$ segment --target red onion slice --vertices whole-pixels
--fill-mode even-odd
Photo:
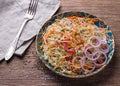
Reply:
[[[109,51],[109,47],[107,43],[101,43],[99,47],[99,50],[103,51],[104,53],[108,53]]]
[[[93,37],[90,37],[88,41],[92,46],[97,47],[101,44],[100,38],[96,36],[91,36]]]
[[[81,68],[82,62],[81,64],[82,60],[81,62],[82,59],[78,57],[74,57],[72,60],[72,63],[75,68]]]
[[[103,31],[98,30],[96,31],[94,31],[94,35],[100,38],[100,40],[105,41],[106,40],[106,36],[105,33],[101,32]]]
[[[97,48],[95,47],[91,46],[85,49],[85,54],[88,59],[92,60],[93,56],[93,55],[97,50]]]
[[[99,58],[100,54],[98,50],[97,52],[94,53],[91,59],[91,60],[95,60]]]
[[[86,58],[83,60],[81,61],[83,61],[82,66],[82,68],[85,72],[85,74],[89,73],[95,70],[95,66],[93,61]]]
[[[99,51],[99,54],[97,59],[95,60],[94,61],[95,66],[96,64],[96,67],[100,67],[106,63],[107,57],[105,53],[101,51]]]

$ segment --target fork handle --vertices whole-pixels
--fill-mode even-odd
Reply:
[[[5,60],[9,60],[13,55],[16,49],[18,42],[19,39],[23,30],[24,26],[27,24],[28,20],[29,19],[25,19],[20,28],[15,38],[10,45],[5,56]]]

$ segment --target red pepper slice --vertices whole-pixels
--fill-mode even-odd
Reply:
[[[68,53],[74,54],[75,52],[75,50],[66,50],[67,54]]]
[[[64,48],[67,53],[74,54],[75,52],[75,50],[68,49],[67,47],[67,43],[64,43]]]

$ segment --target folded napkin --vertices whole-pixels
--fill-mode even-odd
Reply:
[[[4,59],[4,57],[6,53],[6,51],[15,37],[21,25],[24,20],[24,16],[26,11],[27,11],[29,4],[30,0],[0,0],[0,60]],[[60,1],[58,0],[39,0],[39,1],[36,14],[33,20],[29,21],[23,31],[19,40],[15,54],[20,55],[22,55],[24,52],[32,42],[36,35],[39,31],[43,24],[56,12],[59,7],[60,3]]]

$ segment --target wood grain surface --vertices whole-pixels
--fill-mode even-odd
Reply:
[[[114,35],[115,41],[115,52],[113,58],[108,66],[102,71],[96,75],[83,79],[75,79],[67,78],[57,75],[44,66],[41,62],[37,57],[35,46],[35,40],[32,44],[27,50],[23,56],[21,57],[17,56],[13,56],[13,57],[9,62],[5,62],[5,61],[0,62],[0,86],[120,86],[120,0],[61,0],[61,6],[58,12],[57,13],[69,11],[81,11],[89,13],[95,15],[103,20],[110,26],[112,31]]]

